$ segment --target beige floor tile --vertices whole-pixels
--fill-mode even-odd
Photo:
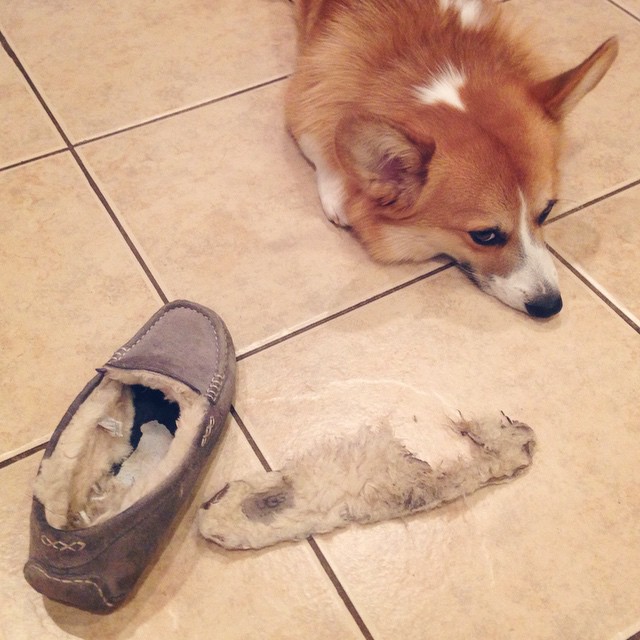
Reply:
[[[640,19],[640,0],[616,0],[616,4],[625,9]]]
[[[0,582],[0,614],[5,637],[13,639],[44,638],[53,640],[62,638],[141,639],[172,636],[178,638],[212,638],[228,640],[297,640],[304,637],[325,640],[361,638],[359,631],[310,548],[307,544],[285,546],[260,553],[226,552],[200,538],[195,529],[195,509],[225,477],[237,477],[259,465],[236,425],[231,422],[211,466],[208,476],[168,545],[131,600],[122,608],[107,616],[92,615],[45,599],[29,587],[22,577],[22,567],[27,556],[31,482],[37,469],[38,455],[0,470],[3,490],[13,495],[11,500],[3,500],[0,509],[0,564],[3,568],[3,578]]]
[[[200,0],[172,0],[156,5],[140,0],[117,4],[104,0],[89,3],[78,0],[66,3],[34,4],[8,0],[0,4],[0,18],[5,34],[69,136],[75,142],[258,84],[290,71],[294,41],[293,23],[289,3],[269,0],[235,0],[231,2],[204,2]]]
[[[187,297],[212,306],[224,317],[240,351],[305,323],[341,309],[426,271],[427,265],[386,267],[373,263],[350,234],[331,225],[322,214],[312,171],[284,130],[281,101],[285,83],[280,83],[180,116],[81,147],[80,152],[97,177],[102,188],[153,263],[170,297]]]
[[[129,250],[69,154],[65,153],[0,173],[0,219],[2,230],[0,249],[0,279],[2,294],[0,313],[0,375],[5,391],[0,397],[0,456],[49,434],[71,401],[94,374],[94,370],[133,334],[160,304],[158,297],[151,289]]]
[[[444,413],[460,409],[468,416],[503,411],[530,424],[537,432],[538,446],[531,471],[511,484],[488,488],[462,502],[406,520],[346,530],[317,540],[376,640],[513,638],[602,640],[640,622],[636,603],[640,600],[640,548],[636,542],[640,500],[636,485],[639,422],[640,348],[635,332],[565,269],[559,269],[566,309],[551,321],[537,323],[482,294],[452,269],[242,361],[236,407],[273,468],[328,434],[345,433],[386,418],[408,447],[434,464],[458,453],[446,434]]]
[[[0,167],[9,165],[65,147],[64,143],[44,110],[36,99],[22,76],[6,53],[0,49]]]
[[[574,0],[559,0],[553,3],[553,9],[543,0],[510,0],[505,6],[508,12],[533,35],[532,40],[558,72],[573,67],[589,55],[599,44],[612,35],[617,35],[620,40],[620,55],[601,83],[588,95],[567,118],[567,145],[564,163],[564,182],[556,212],[573,208],[612,187],[640,178],[640,113],[636,106],[640,100],[640,76],[637,72],[637,61],[640,57],[640,31],[638,23],[607,1],[581,2]]]
[[[638,218],[640,207],[640,186],[636,186],[617,195],[551,224],[546,231],[546,239],[561,255],[580,271],[611,300],[636,318],[640,317],[640,261],[637,256],[640,245],[640,224]]]

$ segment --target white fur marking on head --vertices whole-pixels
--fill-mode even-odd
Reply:
[[[440,9],[444,12],[449,9],[453,9],[457,11],[459,15],[460,22],[463,28],[476,29],[481,28],[485,23],[484,8],[482,0],[439,0]]]
[[[522,192],[520,192],[521,208],[518,235],[520,241],[522,256],[521,264],[506,277],[492,276],[485,282],[481,284],[482,288],[507,304],[519,310],[525,310],[525,304],[529,303],[542,296],[559,292],[557,272],[550,253],[544,244],[536,242],[531,234],[527,220],[527,207]]]
[[[482,11],[482,4],[477,0],[473,0],[463,3],[463,6],[459,7],[460,18],[462,26],[465,27],[473,28],[481,25]]]
[[[333,223],[339,226],[350,226],[344,208],[345,191],[342,177],[334,170],[330,169],[316,142],[307,134],[303,134],[298,141],[300,148],[307,159],[315,165],[317,186],[322,206],[326,217]]]
[[[439,74],[428,83],[415,89],[416,95],[424,104],[431,105],[442,103],[446,104],[462,111],[466,111],[460,95],[460,91],[464,85],[466,78],[460,71],[454,68],[451,64],[447,64],[445,68],[441,70]]]

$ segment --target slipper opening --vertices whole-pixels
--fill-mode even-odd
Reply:
[[[125,510],[155,489],[180,466],[196,439],[208,407],[206,398],[182,383],[163,375],[143,370],[129,370],[106,367],[103,379],[80,406],[63,432],[50,457],[44,459],[34,485],[34,495],[43,504],[48,523],[55,528],[64,529],[86,528],[104,521]]]

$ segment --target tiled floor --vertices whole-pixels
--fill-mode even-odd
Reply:
[[[637,480],[640,451],[640,74],[640,3],[636,0],[510,0],[505,10],[539,34],[536,40],[559,68],[577,62],[612,33],[621,36],[621,55],[606,80],[571,114],[563,199],[546,232],[559,269],[566,309],[550,321],[537,323],[481,293],[445,261],[388,268],[372,263],[348,233],[332,227],[321,214],[312,172],[284,131],[281,96],[294,60],[290,5],[282,0],[172,0],[162,3],[4,0],[0,6],[0,186],[0,341],[1,409],[0,628],[6,638],[119,638],[314,639],[625,640],[640,630],[640,497]],[[234,415],[190,512],[130,603],[109,617],[92,616],[43,599],[23,582],[31,488],[44,441],[90,374],[167,299],[190,298],[215,308],[227,320],[239,353],[239,378]],[[412,519],[347,530],[258,552],[226,552],[199,539],[193,520],[196,505],[227,480],[261,468],[261,456],[274,468],[325,434],[343,433],[384,418],[419,452],[438,445],[446,409],[478,414],[500,409],[533,425],[540,441],[532,470],[514,483],[482,491],[461,502]]]

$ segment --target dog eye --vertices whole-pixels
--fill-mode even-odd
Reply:
[[[506,235],[497,228],[490,228],[482,230],[469,232],[470,236],[475,243],[482,246],[498,246],[506,244]]]
[[[557,201],[557,200],[553,199],[548,201],[545,208],[538,217],[537,220],[538,225],[542,225],[548,217]]]

